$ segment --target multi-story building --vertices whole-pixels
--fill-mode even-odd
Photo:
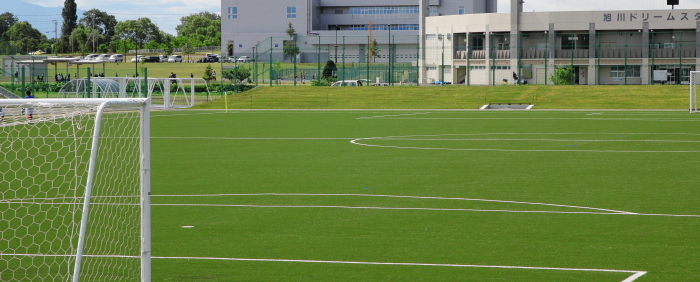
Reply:
[[[289,60],[281,51],[286,41],[293,40],[300,51],[296,62],[314,62],[332,59],[338,60],[338,45],[345,41],[343,45],[346,49],[343,57],[350,62],[362,62],[368,59],[369,46],[368,37],[377,41],[383,54],[388,51],[389,35],[393,38],[392,44],[398,45],[395,57],[401,62],[417,61],[417,53],[420,18],[419,1],[411,0],[270,0],[262,1],[237,0],[221,0],[222,20],[222,48],[224,54],[229,56],[252,55],[254,46],[264,44],[266,49],[272,49],[273,60]],[[453,15],[496,12],[496,0],[429,0],[429,8],[423,13],[427,16]],[[289,38],[285,32],[290,24],[295,28],[296,38]],[[385,55],[376,57],[380,60],[387,60]]]
[[[420,60],[424,67],[420,82],[441,81],[474,85],[490,85],[514,82],[514,76],[523,83],[538,84],[553,84],[551,78],[556,69],[571,65],[574,75],[573,84],[688,84],[691,71],[700,70],[700,9],[551,12],[522,12],[521,0],[511,0],[511,13],[460,15],[426,18],[425,37],[425,56]]]

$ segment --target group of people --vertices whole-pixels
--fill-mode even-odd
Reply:
[[[67,82],[71,80],[71,76],[69,73],[66,78],[61,72],[60,74],[55,75],[55,81],[58,82]]]
[[[304,84],[305,84],[306,80],[305,75],[303,72],[298,75],[296,75],[295,74],[294,79],[295,83],[300,77],[301,79],[301,83]],[[277,75],[276,82],[277,85],[279,85],[282,83],[282,79],[280,75]],[[315,75],[314,78],[315,80]]]

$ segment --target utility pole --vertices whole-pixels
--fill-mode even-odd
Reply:
[[[54,24],[54,28],[55,38],[53,46],[52,45],[55,55],[58,56],[56,48],[57,44],[58,46],[57,37],[57,20],[52,20],[52,21]]]
[[[94,20],[95,16],[93,14],[92,19],[92,34],[93,48],[92,50],[94,54],[96,52],[95,45],[95,33],[94,35],[95,27]]]

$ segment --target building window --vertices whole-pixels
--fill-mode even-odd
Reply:
[[[350,14],[357,15],[373,15],[378,14],[376,15],[391,14],[418,14],[420,9],[416,6],[396,6],[394,7],[350,7]]]
[[[465,8],[463,7],[459,7],[458,12],[459,15],[461,15],[465,14]]]
[[[229,7],[228,10],[228,18],[231,19],[236,19],[237,17],[237,7]]]
[[[429,6],[429,13],[431,14],[435,14],[439,13],[437,11],[437,6]]]
[[[629,66],[631,65],[626,66],[626,72],[624,64],[619,66],[611,66],[611,78],[622,78],[626,77],[631,78],[629,77],[637,78],[641,77],[641,70],[640,72],[641,67],[639,66]]]
[[[341,30],[368,30],[370,26],[366,25],[341,25],[343,26],[329,26],[329,30],[333,30],[337,27]],[[391,24],[391,30],[419,30],[419,24]],[[372,30],[389,30],[389,26],[386,24],[372,24]]]
[[[287,7],[287,18],[296,18],[296,7],[294,6],[291,6]]]

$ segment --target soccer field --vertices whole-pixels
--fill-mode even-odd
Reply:
[[[700,157],[700,116],[677,111],[325,111],[186,111],[152,112],[152,171],[153,281],[696,281],[700,280],[700,204],[698,184]]]

